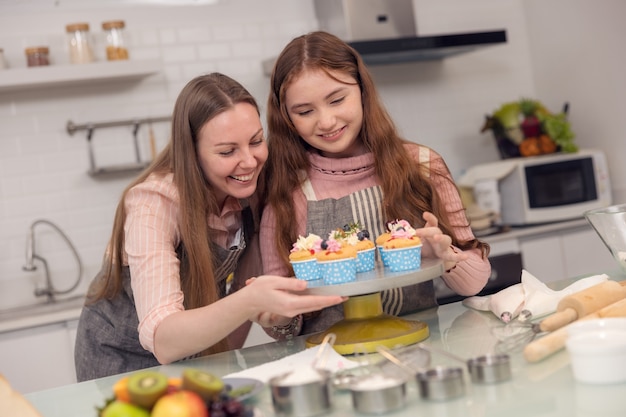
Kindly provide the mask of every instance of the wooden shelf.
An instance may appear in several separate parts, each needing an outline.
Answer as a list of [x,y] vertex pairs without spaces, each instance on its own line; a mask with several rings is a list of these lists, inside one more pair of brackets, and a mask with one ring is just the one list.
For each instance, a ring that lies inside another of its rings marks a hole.
[[11,91],[27,90],[37,88],[48,88],[60,86],[75,85],[83,83],[95,83],[113,80],[138,79],[160,72],[161,68],[161,60],[147,60],[135,61],[130,60],[126,61],[109,61],[70,65],[57,65],[8,69],[0,71],[0,93]]

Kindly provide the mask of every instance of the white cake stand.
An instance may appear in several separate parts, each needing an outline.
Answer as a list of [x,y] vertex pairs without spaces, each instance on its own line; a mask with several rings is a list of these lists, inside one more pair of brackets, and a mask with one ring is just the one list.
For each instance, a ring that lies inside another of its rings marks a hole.
[[343,284],[325,285],[322,280],[309,281],[306,293],[321,295],[338,295],[351,297],[343,305],[345,318],[323,332],[312,335],[305,340],[307,347],[320,345],[328,333],[333,333],[337,336],[333,346],[339,354],[350,354],[364,352],[376,352],[377,347],[381,345],[391,348],[401,345],[407,345],[420,342],[429,336],[429,330],[426,323],[408,320],[385,314],[382,308],[381,291],[419,283],[434,279],[443,273],[443,262],[438,259],[422,259],[420,268],[415,270],[396,272],[391,271],[377,262],[375,269],[364,273],[358,273],[355,281]]

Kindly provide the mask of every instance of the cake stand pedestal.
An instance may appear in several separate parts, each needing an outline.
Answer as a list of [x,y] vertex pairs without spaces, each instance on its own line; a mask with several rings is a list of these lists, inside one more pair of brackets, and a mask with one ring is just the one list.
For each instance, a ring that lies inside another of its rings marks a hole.
[[305,340],[308,347],[319,345],[327,334],[333,333],[337,336],[333,347],[339,353],[345,355],[357,353],[376,352],[376,348],[381,345],[391,348],[401,345],[408,345],[420,342],[430,336],[427,324],[421,321],[407,320],[383,313],[381,295],[381,291],[432,280],[443,273],[443,262],[438,259],[422,259],[421,269],[398,272],[392,272],[378,263],[373,271],[358,274],[355,282],[333,285],[324,285],[322,280],[310,281],[307,290],[309,294],[339,295],[351,297],[343,304],[344,318],[323,332],[312,335]]

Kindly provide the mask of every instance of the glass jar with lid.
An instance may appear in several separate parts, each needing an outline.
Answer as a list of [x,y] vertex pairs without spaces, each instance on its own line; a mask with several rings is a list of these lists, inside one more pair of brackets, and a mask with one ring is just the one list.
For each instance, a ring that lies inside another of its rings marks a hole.
[[70,62],[74,64],[88,63],[94,61],[94,56],[89,33],[89,25],[86,23],[75,23],[66,25],[66,31],[68,35]]
[[103,22],[102,25],[106,38],[106,50],[107,60],[128,60],[128,50],[126,45],[124,32],[125,24],[124,20],[117,20],[115,21],[111,21]]
[[49,57],[49,48],[44,46],[39,46],[37,47],[29,47],[25,49],[25,52],[27,60],[27,66],[30,67],[42,66],[46,66],[50,64]]

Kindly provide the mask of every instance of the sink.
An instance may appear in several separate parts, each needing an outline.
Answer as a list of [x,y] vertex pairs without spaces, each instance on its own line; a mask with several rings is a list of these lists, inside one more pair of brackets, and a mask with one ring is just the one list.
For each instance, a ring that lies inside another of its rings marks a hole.
[[47,302],[43,301],[39,303],[18,306],[4,309],[0,309],[0,322],[8,320],[12,320],[35,316],[52,314],[61,311],[79,308],[84,304],[85,298],[84,294],[83,294],[57,299],[51,302]]

